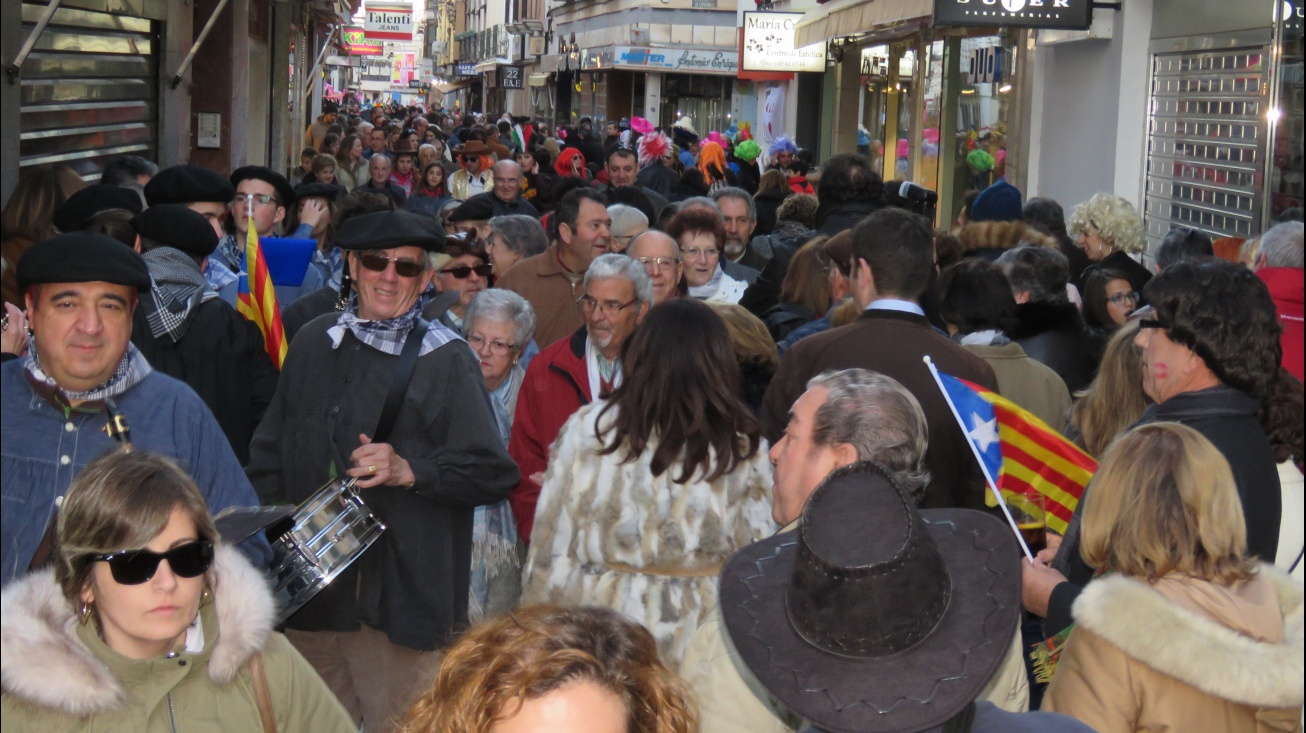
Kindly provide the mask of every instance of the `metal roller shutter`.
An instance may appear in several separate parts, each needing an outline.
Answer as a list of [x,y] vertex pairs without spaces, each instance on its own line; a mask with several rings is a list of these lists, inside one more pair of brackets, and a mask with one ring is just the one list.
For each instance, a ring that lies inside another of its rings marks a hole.
[[[135,154],[154,160],[157,156],[159,35],[154,21],[147,18],[60,6],[37,41],[23,68],[21,83],[20,167],[52,163],[67,163],[85,177],[100,171],[106,158],[122,154]],[[29,35],[45,8],[45,4],[22,4],[23,33]]]
[[1154,248],[1173,226],[1187,226],[1215,236],[1250,237],[1259,230],[1266,147],[1264,77],[1269,49],[1261,47],[1157,54],[1153,56],[1147,166],[1145,217],[1150,248]]

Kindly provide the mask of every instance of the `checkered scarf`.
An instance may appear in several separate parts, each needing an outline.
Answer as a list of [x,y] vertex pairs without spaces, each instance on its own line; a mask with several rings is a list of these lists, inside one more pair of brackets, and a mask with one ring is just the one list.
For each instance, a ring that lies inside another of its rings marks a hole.
[[[339,348],[347,331],[352,332],[357,339],[368,346],[384,353],[397,356],[401,353],[406,339],[421,314],[420,304],[416,304],[406,313],[395,318],[383,320],[369,320],[360,318],[357,314],[357,303],[356,298],[346,312],[341,313],[335,325],[326,331],[331,340],[333,349]],[[432,321],[425,335],[419,354],[424,355],[449,342],[463,340],[460,335],[437,321]]]
[[54,378],[45,373],[39,363],[38,352],[35,346],[35,336],[32,336],[33,342],[25,361],[25,368],[33,378],[59,390],[70,402],[97,401],[120,395],[140,382],[153,371],[152,367],[135,346],[129,342],[127,349],[112,375],[102,384],[90,390],[82,391],[70,391],[60,388]]
[[143,256],[151,275],[152,285],[150,292],[142,296],[140,305],[143,309],[152,334],[157,339],[167,338],[176,344],[186,334],[192,315],[199,305],[218,296],[210,287],[199,267],[189,255],[170,247],[162,247],[145,252]]

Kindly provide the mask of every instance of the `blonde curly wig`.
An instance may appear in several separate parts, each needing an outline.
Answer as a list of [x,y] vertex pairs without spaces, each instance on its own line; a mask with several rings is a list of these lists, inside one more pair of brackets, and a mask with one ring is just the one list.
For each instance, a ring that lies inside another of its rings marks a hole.
[[1146,242],[1143,221],[1138,211],[1128,200],[1112,194],[1098,193],[1088,200],[1076,206],[1070,218],[1069,231],[1074,238],[1090,228],[1095,228],[1102,240],[1129,254],[1137,254],[1143,252]]

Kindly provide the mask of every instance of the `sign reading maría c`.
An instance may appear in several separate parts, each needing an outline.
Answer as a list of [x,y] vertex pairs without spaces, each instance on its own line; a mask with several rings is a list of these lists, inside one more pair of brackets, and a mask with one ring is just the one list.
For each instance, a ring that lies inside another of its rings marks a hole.
[[1047,29],[1086,30],[1091,26],[1093,0],[934,0],[933,24],[943,26],[998,26]]
[[413,38],[413,12],[411,4],[399,2],[373,2],[369,0],[365,6],[366,15],[365,26],[366,37],[371,40],[378,40],[411,42]]
[[742,70],[746,72],[824,72],[826,65],[826,43],[822,42],[803,48],[795,48],[795,30],[798,20],[803,17],[803,13],[757,12],[745,12],[743,16],[742,57]]

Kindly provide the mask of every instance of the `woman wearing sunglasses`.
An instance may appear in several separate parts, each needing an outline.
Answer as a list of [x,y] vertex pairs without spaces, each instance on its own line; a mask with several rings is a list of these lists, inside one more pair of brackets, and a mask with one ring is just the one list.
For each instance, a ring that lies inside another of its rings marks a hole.
[[436,270],[435,285],[439,292],[459,292],[461,297],[446,312],[444,317],[452,328],[461,332],[464,315],[468,305],[477,294],[488,287],[492,267],[489,263],[487,254],[477,246],[474,240],[470,241],[459,236],[446,237],[446,245],[441,259],[450,258]]
[[[261,574],[231,548],[221,544],[203,498],[192,480],[168,458],[139,453],[112,453],[91,463],[70,486],[58,513],[51,568],[35,572],[4,589],[0,622],[0,656],[3,660],[3,717],[5,730],[118,731],[355,731],[347,714],[316,673],[282,635],[273,631],[274,602]],[[262,723],[265,709],[276,727]],[[258,702],[264,691],[269,702],[263,707]]]

